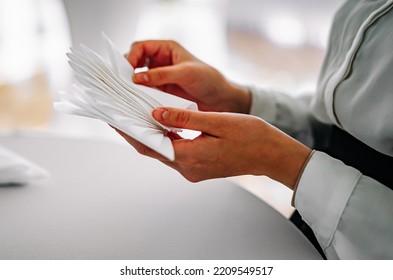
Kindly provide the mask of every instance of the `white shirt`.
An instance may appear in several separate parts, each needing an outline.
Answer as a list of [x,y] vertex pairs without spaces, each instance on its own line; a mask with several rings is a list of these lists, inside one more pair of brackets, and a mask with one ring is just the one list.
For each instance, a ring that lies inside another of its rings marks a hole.
[[[328,50],[319,79],[317,93],[311,98],[294,99],[284,94],[260,89],[252,89],[252,103],[251,114],[261,117],[296,138],[308,144],[312,144],[312,131],[311,122],[312,116],[323,123],[336,125],[372,148],[389,156],[393,156],[393,0],[348,0],[336,14],[331,31]],[[295,197],[295,205],[303,218],[313,230],[328,259],[393,259],[393,191],[372,178],[366,176],[354,168],[350,167],[322,152],[316,151],[309,160],[300,178]]]

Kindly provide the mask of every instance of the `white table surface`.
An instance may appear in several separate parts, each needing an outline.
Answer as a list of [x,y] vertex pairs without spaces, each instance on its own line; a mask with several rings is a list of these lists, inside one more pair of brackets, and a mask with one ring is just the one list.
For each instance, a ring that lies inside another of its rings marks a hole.
[[22,186],[0,186],[0,259],[321,259],[320,255],[294,225],[261,200],[225,179],[207,181],[195,184],[188,182],[177,173],[159,162],[139,155],[130,146],[106,142],[48,137],[33,137],[9,136],[0,138],[0,144],[44,167],[51,173],[50,178]]

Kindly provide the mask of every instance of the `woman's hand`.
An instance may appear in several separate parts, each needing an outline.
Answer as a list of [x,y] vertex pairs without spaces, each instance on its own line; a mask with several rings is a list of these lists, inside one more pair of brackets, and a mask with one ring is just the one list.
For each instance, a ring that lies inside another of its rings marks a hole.
[[247,89],[234,84],[225,79],[223,75],[215,69],[199,60],[177,43],[173,41],[168,41],[150,40],[152,41],[135,42],[126,57],[135,69],[146,66],[150,69],[148,71],[136,74],[133,77],[134,82],[148,86],[156,87],[164,91],[195,102],[198,104],[200,110],[205,111],[249,113],[251,101],[251,96]]
[[282,183],[292,189],[295,185],[303,166],[311,151],[310,149],[259,118],[240,114],[199,112],[170,108],[158,108],[153,111],[153,117],[162,124],[173,127],[202,131],[201,135],[192,140],[183,139],[176,134],[170,135],[175,151],[175,161],[172,162],[123,133],[118,132],[140,153],[160,160],[175,169],[191,182],[195,182],[207,179],[247,174],[258,175],[265,175]]

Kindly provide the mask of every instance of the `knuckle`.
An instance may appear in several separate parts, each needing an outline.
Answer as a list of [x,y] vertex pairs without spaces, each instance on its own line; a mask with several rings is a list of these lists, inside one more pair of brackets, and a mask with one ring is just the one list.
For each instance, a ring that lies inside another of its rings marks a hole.
[[146,147],[143,145],[136,145],[135,148],[139,154],[146,156],[148,154],[148,150],[147,147]]
[[181,127],[186,127],[190,120],[190,114],[186,111],[179,111],[175,116],[175,120],[177,124]]
[[136,41],[131,44],[131,49],[139,46],[142,44],[142,41]]
[[168,43],[173,47],[179,47],[180,45],[177,41],[173,40],[168,40]]
[[199,64],[194,61],[189,60],[182,63],[181,68],[182,66],[181,70],[185,73],[187,73],[186,78],[188,78],[190,82],[191,81],[195,79],[196,76],[203,72],[199,70],[204,70],[199,68]]
[[194,183],[198,183],[199,181],[193,177],[188,177],[190,178],[186,178],[189,182]]
[[190,182],[195,183],[201,182],[200,181],[203,179],[199,178],[201,177],[193,173],[186,173],[188,174],[183,174],[183,176],[186,177],[184,178]]
[[187,158],[182,161],[180,170],[183,177],[190,182],[195,183],[199,182],[203,180],[203,175],[198,171],[197,164],[196,160],[195,160],[192,158]]
[[162,81],[165,80],[166,76],[166,73],[165,72],[161,70],[157,70],[156,73],[156,80]]
[[195,162],[193,160],[187,159],[188,160],[184,160],[182,164],[182,168],[187,171],[189,171],[195,166]]

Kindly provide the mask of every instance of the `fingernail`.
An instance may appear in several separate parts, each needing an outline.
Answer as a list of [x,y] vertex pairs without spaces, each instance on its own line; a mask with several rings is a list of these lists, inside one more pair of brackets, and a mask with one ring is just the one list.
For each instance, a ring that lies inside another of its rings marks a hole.
[[134,77],[135,82],[144,83],[144,82],[148,82],[149,80],[148,75],[146,74],[140,73],[142,74],[135,74]]
[[165,121],[163,120],[167,119],[169,114],[167,109],[163,108],[157,108],[153,110],[153,116],[156,120],[161,121]]

